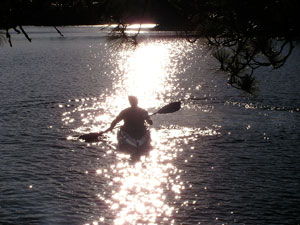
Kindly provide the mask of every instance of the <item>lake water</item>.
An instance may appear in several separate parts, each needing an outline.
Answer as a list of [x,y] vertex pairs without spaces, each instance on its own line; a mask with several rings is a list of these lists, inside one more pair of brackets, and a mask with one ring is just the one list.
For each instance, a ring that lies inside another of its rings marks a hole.
[[[107,41],[105,32],[96,27],[86,27],[62,28],[63,38],[51,28],[41,28],[27,27],[26,29],[33,40],[31,44],[21,35],[13,34],[13,49],[6,44],[0,47],[0,224],[185,224],[300,224],[300,75],[300,50],[298,46],[284,68],[275,71],[268,67],[257,71],[259,90],[253,96],[226,85],[226,76],[217,70],[218,65],[203,43],[191,44],[183,40],[158,36],[147,33],[143,34],[144,39],[136,48],[122,47]],[[138,95],[140,106],[152,113],[171,101],[183,100],[183,108],[176,113],[152,116],[154,124],[151,128],[153,150],[138,161],[132,161],[129,156],[117,150],[116,129],[97,143],[86,143],[75,140],[74,135],[105,130],[119,111],[128,106],[127,95]]]

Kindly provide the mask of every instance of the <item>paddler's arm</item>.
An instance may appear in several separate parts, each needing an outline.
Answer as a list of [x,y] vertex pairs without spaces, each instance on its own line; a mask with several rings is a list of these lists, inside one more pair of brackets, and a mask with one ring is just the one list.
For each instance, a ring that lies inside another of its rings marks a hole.
[[113,120],[109,128],[102,133],[108,132],[113,130],[117,123],[121,121],[123,119],[121,113],[116,117],[117,118]]
[[146,116],[146,120],[145,118],[146,122],[150,125],[153,125],[153,122],[147,112]]

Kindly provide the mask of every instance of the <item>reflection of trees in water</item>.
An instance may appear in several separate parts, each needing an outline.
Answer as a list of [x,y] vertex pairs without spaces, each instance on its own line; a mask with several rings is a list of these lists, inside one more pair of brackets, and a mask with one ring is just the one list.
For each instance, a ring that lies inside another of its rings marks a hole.
[[[3,0],[0,4],[0,29],[4,30],[8,41],[11,45],[10,33],[11,29],[23,34],[30,42],[30,38],[25,32],[21,25],[49,25],[53,26],[66,25],[108,23],[119,24],[112,31],[110,40],[118,40],[122,43],[130,43],[136,45],[139,32],[129,35],[127,23],[155,21],[154,22],[160,24],[158,29],[178,31],[176,37],[182,37],[191,42],[195,42],[199,39],[206,37],[207,43],[211,48],[212,54],[220,63],[220,69],[228,74],[228,83],[234,87],[251,92],[255,80],[253,76],[254,70],[262,66],[270,66],[276,69],[282,67],[290,55],[299,37],[300,26],[297,22],[299,18],[300,4],[298,0],[279,0],[275,1],[261,0],[248,1],[244,0],[196,0],[192,1],[176,0],[146,0],[142,1],[116,0],[27,0]],[[4,40],[4,33],[0,38]]]

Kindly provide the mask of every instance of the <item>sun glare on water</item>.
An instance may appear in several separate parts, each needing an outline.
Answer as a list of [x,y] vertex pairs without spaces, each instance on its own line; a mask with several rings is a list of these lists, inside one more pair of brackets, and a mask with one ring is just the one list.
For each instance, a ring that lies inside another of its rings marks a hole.
[[131,95],[137,96],[140,100],[140,105],[143,107],[155,107],[163,102],[162,96],[167,93],[172,89],[173,82],[171,79],[172,74],[167,70],[170,68],[171,56],[170,52],[171,46],[165,43],[159,42],[141,44],[135,49],[130,51],[120,52],[121,63],[119,64],[120,70],[123,74],[122,78],[119,81],[115,83],[115,89],[120,91],[116,95],[121,98],[126,99],[126,96]]
[[153,24],[149,23],[150,24],[133,24],[128,26],[129,29],[140,29],[138,28],[145,29],[149,29],[153,28],[157,26],[157,24]]
[[[116,150],[116,131],[106,134],[107,142],[101,142],[95,145],[103,155],[103,166],[95,169],[96,178],[104,185],[98,190],[97,198],[105,208],[97,221],[90,224],[113,224],[117,225],[134,224],[175,224],[174,214],[178,213],[178,208],[181,203],[181,193],[186,188],[181,178],[182,171],[178,169],[174,163],[179,154],[183,151],[182,144],[198,136],[217,135],[212,130],[173,126],[166,127],[162,126],[158,129],[152,128],[151,133],[153,149],[147,155],[143,156],[136,162],[131,161],[129,156]],[[122,49],[115,52],[113,61],[115,70],[111,71],[109,75],[113,78],[112,89],[98,98],[80,99],[73,101],[77,106],[64,113],[62,121],[66,126],[73,127],[73,131],[80,133],[98,132],[107,128],[120,111],[128,106],[127,95],[134,95],[138,97],[140,106],[152,112],[172,99],[172,95],[176,92],[176,76],[180,62],[179,51],[187,51],[187,46],[161,40],[140,43],[135,49]]]
[[127,165],[129,164],[120,162],[111,169],[115,169],[116,175],[113,182],[118,186],[117,191],[113,193],[111,200],[107,202],[110,206],[110,208],[115,214],[114,224],[135,224],[139,223],[144,224],[155,224],[158,218],[163,218],[164,221],[172,224],[170,217],[173,213],[174,207],[169,206],[166,202],[165,186],[168,182],[168,172],[174,169],[173,164],[160,165],[160,163],[156,161],[154,153],[147,158],[142,158],[142,160],[134,165]]
[[[109,184],[112,190],[111,197],[107,198],[99,192],[98,198],[104,201],[109,207],[115,218],[112,223],[118,225],[129,224],[156,224],[158,220],[168,224],[174,224],[172,217],[174,210],[174,206],[169,206],[167,193],[165,189],[170,189],[172,197],[179,196],[183,186],[180,182],[177,169],[171,162],[175,154],[165,154],[166,147],[158,144],[160,136],[154,129],[151,133],[154,143],[154,148],[148,156],[144,156],[138,162],[133,164],[129,162],[127,157],[120,153],[117,154],[118,162],[110,167],[113,179]],[[134,95],[138,97],[140,106],[147,109],[156,107],[164,103],[164,95],[172,91],[173,84],[171,67],[172,55],[170,51],[175,46],[171,46],[166,42],[156,41],[158,42],[142,43],[134,49],[120,51],[118,57],[119,61],[118,66],[118,70],[121,78],[114,83],[115,94],[107,97],[107,101],[115,104],[112,115],[117,115],[118,112],[128,106],[127,95]]]
[[[128,24],[127,27],[129,29],[151,29],[156,27],[157,25],[158,24],[149,23],[145,23],[143,24]],[[118,26],[118,24],[103,24],[101,25],[93,25],[93,27],[108,28],[114,28]]]
[[[100,193],[97,195],[98,199],[107,205],[113,216],[113,220],[105,219],[102,214],[103,221],[99,224],[106,224],[106,223],[118,225],[143,224],[176,224],[175,216],[179,210],[178,206],[182,204],[188,205],[188,202],[182,203],[182,193],[186,188],[186,184],[183,182],[181,177],[184,171],[177,168],[174,161],[183,150],[180,143],[182,142],[186,143],[195,139],[197,135],[202,136],[212,136],[219,133],[211,129],[190,129],[183,127],[172,127],[167,129],[163,127],[160,131],[152,130],[152,136],[154,149],[146,156],[141,157],[141,159],[135,163],[131,162],[127,156],[119,153],[116,156],[118,160],[115,164],[111,165],[109,169],[97,169],[97,176],[105,177],[109,177],[108,189],[112,190],[109,199],[106,193]],[[192,204],[196,204],[195,200]]]

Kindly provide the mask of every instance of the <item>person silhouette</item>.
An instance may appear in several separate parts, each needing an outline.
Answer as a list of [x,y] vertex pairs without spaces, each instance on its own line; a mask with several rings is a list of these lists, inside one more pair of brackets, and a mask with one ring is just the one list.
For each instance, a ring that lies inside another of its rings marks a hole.
[[104,132],[111,131],[112,131],[116,125],[118,123],[123,120],[125,124],[121,127],[121,131],[128,133],[131,137],[135,138],[139,138],[143,136],[147,131],[147,126],[146,124],[152,125],[153,123],[147,111],[139,107],[138,106],[138,100],[136,96],[128,96],[128,100],[131,106],[121,111],[117,117],[112,121],[110,127]]

